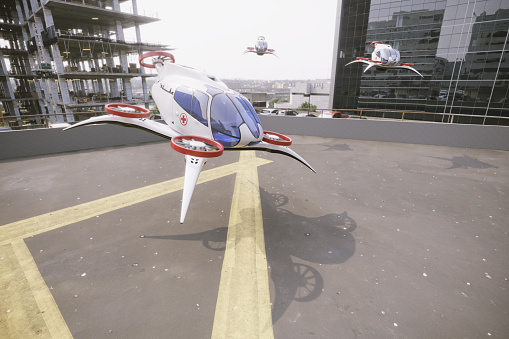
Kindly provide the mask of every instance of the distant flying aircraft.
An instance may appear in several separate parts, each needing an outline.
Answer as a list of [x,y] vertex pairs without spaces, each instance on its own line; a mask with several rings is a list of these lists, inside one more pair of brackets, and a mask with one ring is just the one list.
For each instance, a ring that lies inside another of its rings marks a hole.
[[265,37],[259,35],[258,39],[255,44],[255,47],[247,47],[246,52],[245,50],[243,54],[250,53],[255,53],[260,56],[262,56],[266,54],[271,54],[277,57],[277,56],[274,52],[276,51],[273,49],[268,49],[268,44],[266,40],[265,42]]
[[[175,64],[174,56],[167,52],[153,51],[141,55],[139,61],[142,66],[156,69],[158,73],[157,79],[152,88],[152,95],[166,124],[147,119],[151,115],[148,109],[129,104],[113,103],[105,105],[105,111],[110,114],[90,118],[72,125],[68,129],[86,125],[108,123],[138,128],[171,140],[171,147],[178,152],[184,154],[186,162],[180,223],[183,223],[201,170],[209,158],[221,156],[224,150],[256,150],[277,153],[288,156],[300,162],[316,173],[314,169],[301,157],[288,147],[292,142],[291,138],[279,133],[264,130],[255,110],[246,98],[239,93],[230,89],[221,81],[214,77],[199,72],[191,68]],[[143,62],[146,57],[152,57],[152,64]]]
[[357,60],[352,61],[344,66],[347,66],[353,63],[364,63],[368,65],[363,72],[365,72],[372,67],[377,67],[375,68],[381,70],[388,69],[407,69],[412,71],[418,74],[423,77],[417,70],[413,68],[414,64],[406,63],[400,63],[400,52],[387,44],[383,44],[382,41],[374,41],[369,45],[375,49],[372,53],[372,59],[357,57]]

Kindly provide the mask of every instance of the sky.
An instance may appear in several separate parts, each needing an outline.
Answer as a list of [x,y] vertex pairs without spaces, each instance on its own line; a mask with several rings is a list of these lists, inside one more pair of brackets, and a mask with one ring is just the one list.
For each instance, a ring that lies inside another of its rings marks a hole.
[[[181,1],[163,0],[138,0],[139,14],[156,15],[161,21],[141,26],[142,41],[157,42],[169,45],[175,49],[172,53],[175,57],[177,63],[191,67],[223,79],[297,80],[308,79],[329,79],[331,75],[333,45],[337,0],[242,0],[185,0]],[[258,36],[265,36],[269,48],[274,49],[277,57],[270,55],[259,56],[253,53],[242,55],[248,46],[253,47]]]

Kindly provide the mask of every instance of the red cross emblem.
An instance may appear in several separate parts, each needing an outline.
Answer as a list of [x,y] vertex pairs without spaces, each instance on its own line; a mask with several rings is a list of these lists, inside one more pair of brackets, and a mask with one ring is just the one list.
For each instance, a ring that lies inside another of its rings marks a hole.
[[187,124],[188,120],[188,119],[185,113],[182,113],[180,116],[180,121],[183,126],[185,126]]

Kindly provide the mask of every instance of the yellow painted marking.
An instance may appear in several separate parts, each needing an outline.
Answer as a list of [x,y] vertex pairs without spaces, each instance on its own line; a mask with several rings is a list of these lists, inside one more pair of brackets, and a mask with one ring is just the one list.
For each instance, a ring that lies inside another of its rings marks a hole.
[[50,338],[50,333],[37,303],[35,299],[30,285],[26,278],[12,245],[8,244],[0,246],[0,338],[30,338],[35,337],[46,338]]
[[253,152],[241,153],[241,163],[242,169],[237,174],[232,202],[225,253],[222,270],[213,328],[212,338],[273,338],[273,332],[267,266],[264,237],[263,224],[257,168],[250,165],[250,160],[255,156]]
[[[0,245],[55,229],[125,207],[177,191],[181,190],[183,185],[183,177],[178,178],[103,198],[97,200],[48,213],[16,222],[0,226]],[[238,163],[231,164],[208,170],[201,173],[197,184],[206,182],[236,173],[239,169]],[[255,157],[245,164],[254,167],[269,163],[270,161]]]
[[[73,338],[23,239],[154,198],[181,190],[183,185],[183,177],[122,193],[4,225],[0,226],[0,338]],[[237,173],[230,223],[230,227],[236,232],[228,231],[228,260],[225,254],[224,270],[231,266],[230,278],[223,272],[220,285],[224,285],[223,276],[230,282],[218,298],[218,304],[225,305],[225,299],[237,303],[244,310],[251,308],[257,309],[250,313],[255,322],[246,327],[241,327],[252,320],[235,323],[241,313],[220,315],[216,306],[216,316],[225,320],[218,328],[227,330],[222,337],[232,337],[236,333],[249,333],[258,338],[273,338],[268,280],[257,172],[257,167],[272,162],[255,156],[254,151],[240,152],[242,161],[201,172],[197,185],[203,183]],[[239,284],[239,280],[247,280],[243,275],[248,273],[254,276],[252,283]],[[242,240],[235,250],[235,238]],[[248,234],[245,241],[238,238]],[[245,228],[246,223],[251,226]]]
[[29,284],[34,298],[42,315],[49,332],[51,338],[72,338],[71,333],[66,324],[53,297],[40,273],[34,260],[28,248],[23,240],[18,240],[12,243],[15,254]]

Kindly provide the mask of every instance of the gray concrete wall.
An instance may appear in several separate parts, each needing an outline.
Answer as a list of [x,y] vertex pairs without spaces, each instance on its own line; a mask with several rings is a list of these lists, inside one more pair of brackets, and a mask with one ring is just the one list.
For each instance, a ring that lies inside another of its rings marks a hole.
[[[260,116],[263,125],[266,130],[292,135],[302,135],[364,140],[419,144],[475,148],[502,150],[509,150],[509,127],[500,126],[465,125],[402,121],[389,121],[362,119],[334,119],[267,116]],[[145,131],[113,125],[93,125],[65,131],[59,128],[0,132],[0,159],[6,159],[56,153],[124,145],[132,145],[149,142],[162,141],[166,140]]]
[[448,124],[424,122],[376,120],[362,119],[338,119],[272,116],[260,116],[264,129],[290,135],[302,135],[364,140],[432,145],[460,147],[502,150],[509,150],[509,126],[495,126]]
[[0,159],[5,159],[73,151],[115,146],[126,145],[131,145],[149,142],[164,141],[165,139],[150,133],[134,128],[130,128],[114,125],[90,125],[65,131],[61,128],[55,128],[11,131],[6,131],[0,132]]

